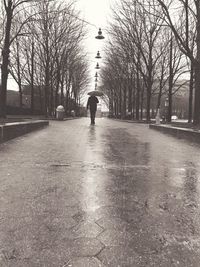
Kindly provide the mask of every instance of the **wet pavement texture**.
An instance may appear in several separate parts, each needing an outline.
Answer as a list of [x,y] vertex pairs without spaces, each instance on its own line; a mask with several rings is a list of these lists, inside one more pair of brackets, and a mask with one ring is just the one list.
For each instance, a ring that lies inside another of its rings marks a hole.
[[90,127],[88,118],[68,121],[51,121],[49,127],[15,139],[0,145],[0,267],[65,267],[70,266],[79,267],[114,267],[161,266],[200,267],[200,145],[177,139],[149,129],[147,125],[126,123],[107,119],[97,119],[96,125]]

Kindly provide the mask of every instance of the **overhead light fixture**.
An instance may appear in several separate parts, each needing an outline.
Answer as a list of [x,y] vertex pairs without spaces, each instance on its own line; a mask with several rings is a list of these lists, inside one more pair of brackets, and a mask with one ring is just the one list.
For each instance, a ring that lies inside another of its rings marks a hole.
[[103,39],[106,38],[102,35],[102,31],[100,27],[98,33],[98,35],[94,38],[99,39]]
[[98,50],[96,57],[94,57],[100,59],[101,58],[100,53]]
[[99,64],[97,62],[95,69],[100,69]]

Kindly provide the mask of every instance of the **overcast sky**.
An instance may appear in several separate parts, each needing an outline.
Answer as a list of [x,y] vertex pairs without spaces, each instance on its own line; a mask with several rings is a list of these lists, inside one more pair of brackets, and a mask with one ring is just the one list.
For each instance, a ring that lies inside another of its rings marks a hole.
[[82,11],[84,16],[87,21],[99,27],[99,25],[101,25],[105,26],[107,22],[106,21],[108,16],[110,12],[110,5],[115,1],[113,0],[77,0],[77,3],[78,9]]
[[[97,61],[95,58],[97,51],[100,51],[102,58],[98,62],[101,68],[101,64],[103,61],[103,49],[106,43],[106,34],[104,29],[108,26],[108,23],[111,12],[111,4],[113,4],[115,0],[77,0],[77,8],[82,11],[81,12],[83,18],[88,22],[89,22],[88,27],[88,37],[85,44],[85,49],[88,54],[89,59],[90,63],[90,72],[93,79],[93,82],[91,86],[95,87],[94,86],[95,84],[94,80],[96,79],[92,76],[94,76],[96,71],[95,68]],[[102,28],[102,31],[105,38],[104,40],[99,40],[95,39],[95,37],[98,33],[98,28]]]
[[[106,37],[105,27],[107,28],[111,13],[111,5],[117,0],[77,0],[77,9],[81,11],[81,17],[88,22],[88,36],[86,41],[84,45],[86,53],[88,53],[88,58],[90,65],[90,73],[91,83],[88,88],[88,91],[91,91],[95,89],[95,78],[94,76],[97,70],[95,68],[97,61],[101,68],[104,56],[103,49],[106,44],[107,35]],[[98,29],[101,28],[105,39],[101,40],[95,39],[98,34]],[[98,60],[95,58],[97,51],[100,51],[102,58]],[[88,96],[86,94],[83,100],[82,98],[83,103],[87,100]],[[98,85],[101,85],[101,80],[102,79],[98,78]],[[102,110],[106,109],[102,101]],[[100,73],[100,70],[97,72]]]

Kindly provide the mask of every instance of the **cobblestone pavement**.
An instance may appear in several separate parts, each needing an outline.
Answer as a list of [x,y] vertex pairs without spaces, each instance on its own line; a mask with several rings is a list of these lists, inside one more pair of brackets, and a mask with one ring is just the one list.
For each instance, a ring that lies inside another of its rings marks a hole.
[[97,123],[94,127],[89,125],[89,118],[66,121],[51,121],[49,127],[15,139],[0,145],[0,267],[64,267],[68,266],[81,267],[101,267],[109,266],[114,267],[161,266],[200,267],[200,146],[186,141],[177,139],[149,129],[147,125],[120,122],[107,119],[97,119]]

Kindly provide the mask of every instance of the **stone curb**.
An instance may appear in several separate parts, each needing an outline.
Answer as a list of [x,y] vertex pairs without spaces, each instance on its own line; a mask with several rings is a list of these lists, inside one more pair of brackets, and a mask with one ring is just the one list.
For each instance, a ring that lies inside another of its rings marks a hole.
[[6,123],[0,126],[0,143],[7,141],[14,138],[30,132],[36,130],[45,126],[49,125],[49,121],[47,120],[35,120],[33,121],[20,122]]
[[149,124],[147,121],[143,120],[144,121],[130,120],[121,119],[113,118],[107,118],[109,119],[117,121],[130,123],[143,124]]
[[53,121],[62,121],[60,122],[64,121],[78,119],[84,118],[82,117],[65,117],[62,119],[52,118],[48,118],[48,120]]
[[180,138],[186,139],[193,142],[200,143],[200,131],[198,130],[196,130],[185,128],[174,127],[169,125],[162,125],[150,124],[149,127],[150,129],[154,129],[155,130],[160,131],[163,133],[169,134],[177,138],[182,139]]

